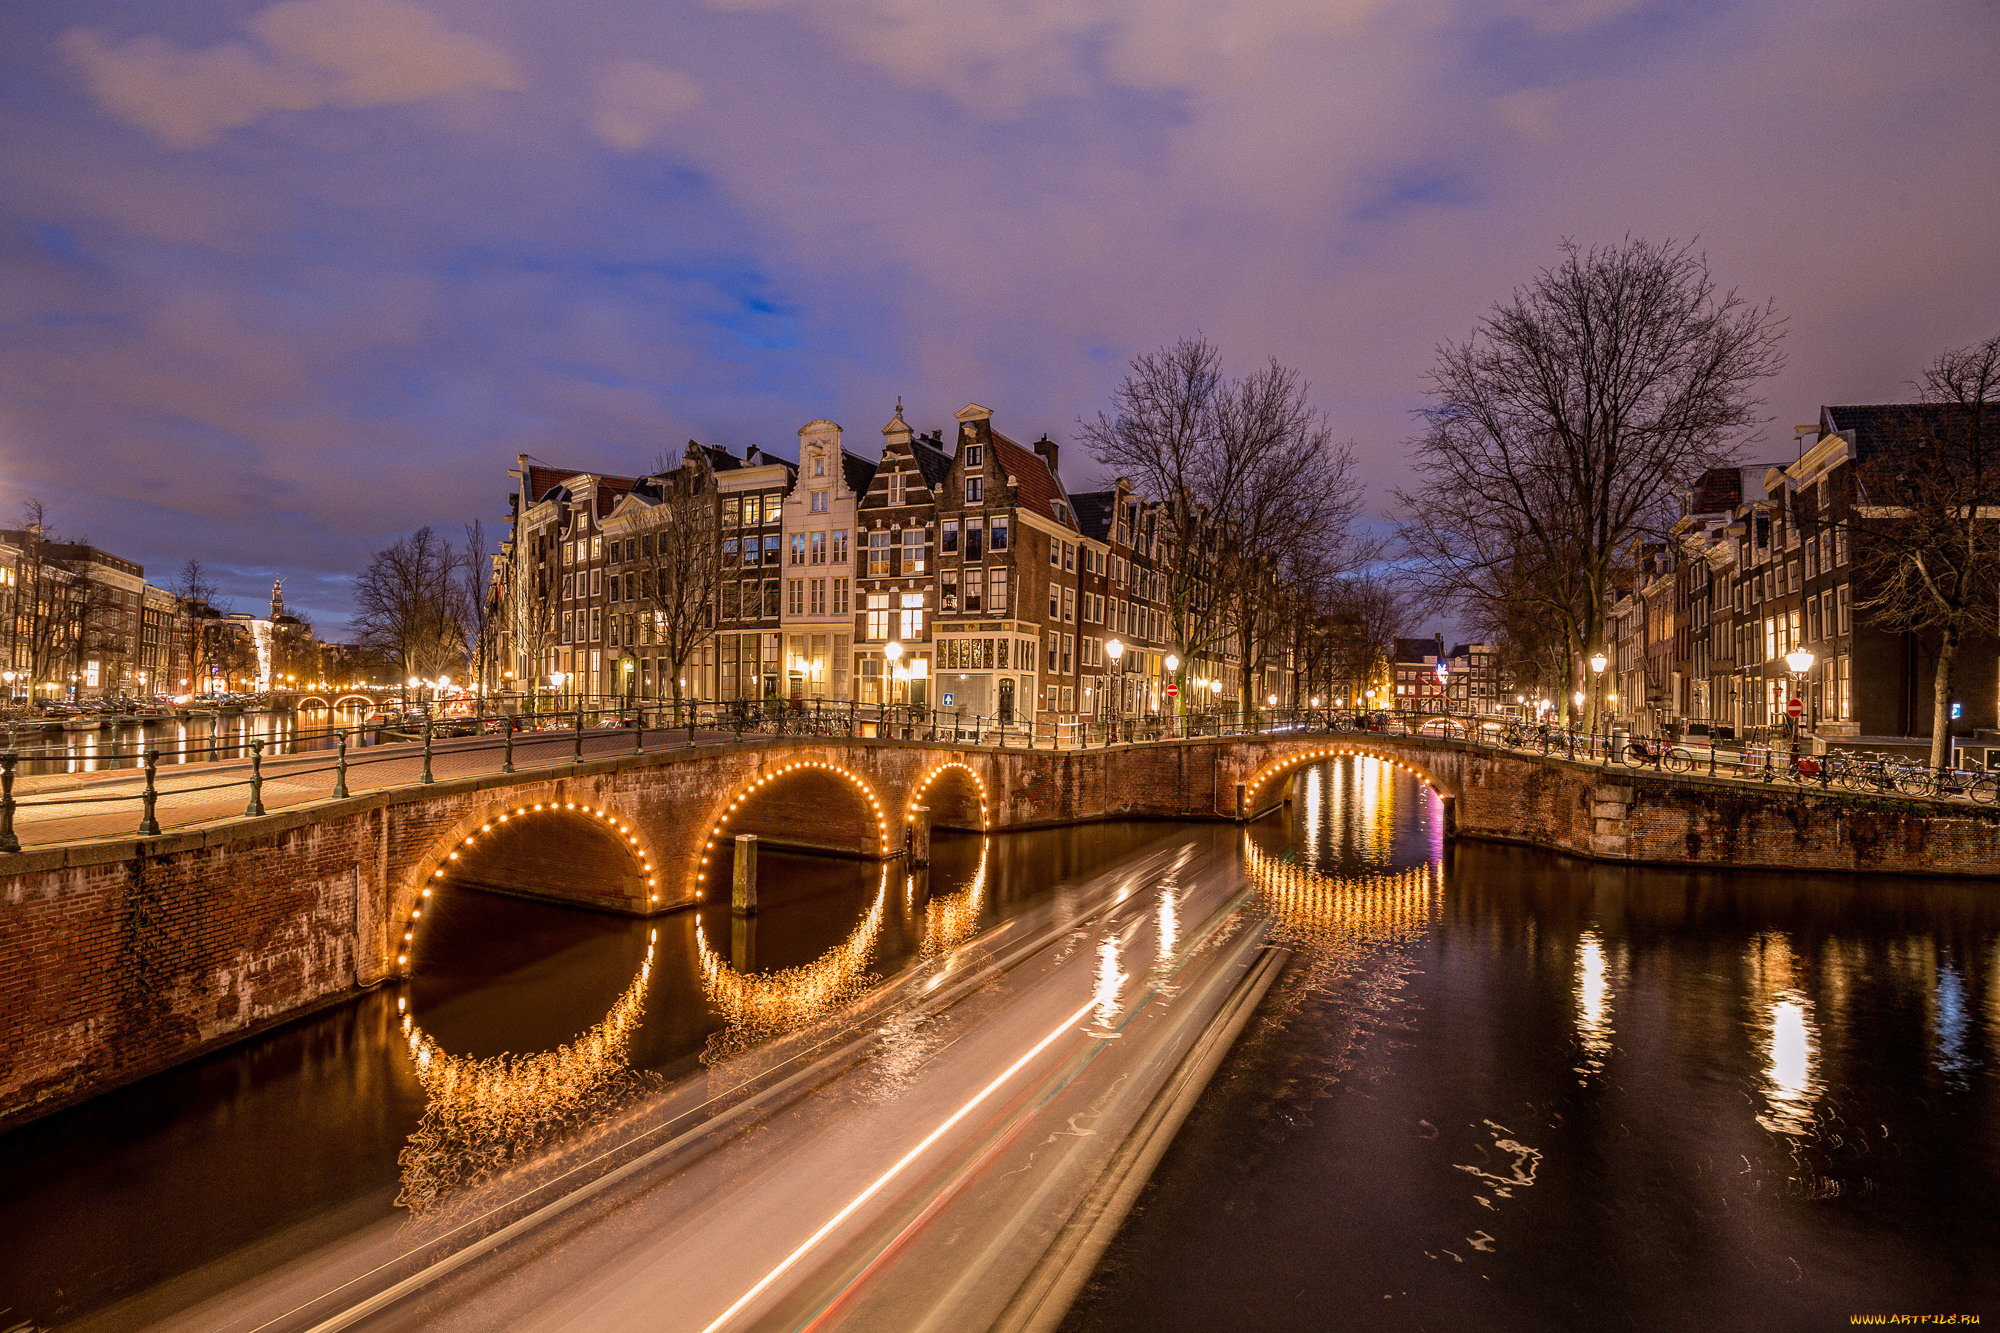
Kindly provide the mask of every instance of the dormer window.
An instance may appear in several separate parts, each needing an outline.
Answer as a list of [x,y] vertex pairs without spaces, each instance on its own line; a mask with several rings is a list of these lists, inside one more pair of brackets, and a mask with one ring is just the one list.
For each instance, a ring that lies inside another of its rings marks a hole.
[[1056,520],[1063,522],[1069,522],[1069,517],[1067,508],[1063,501],[1051,501],[1051,508]]
[[810,492],[810,513],[827,513],[827,498],[828,492],[824,489],[815,489]]
[[983,445],[967,445],[964,451],[964,461],[966,469],[970,470],[979,468],[983,466]]
[[906,503],[906,476],[903,472],[897,471],[889,474],[888,481],[888,503],[892,506],[900,506]]
[[820,457],[815,457],[813,474],[816,478],[825,476],[825,460]]

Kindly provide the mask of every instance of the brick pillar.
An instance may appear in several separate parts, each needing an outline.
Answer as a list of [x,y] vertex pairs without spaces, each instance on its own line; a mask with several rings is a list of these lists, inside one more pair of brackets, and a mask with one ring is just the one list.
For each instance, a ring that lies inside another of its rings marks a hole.
[[1442,807],[1441,814],[1443,838],[1447,841],[1457,840],[1458,834],[1458,825],[1457,796],[1443,794],[1440,798]]
[[917,806],[912,809],[908,829],[908,850],[910,866],[929,866],[931,835],[930,810],[929,806]]

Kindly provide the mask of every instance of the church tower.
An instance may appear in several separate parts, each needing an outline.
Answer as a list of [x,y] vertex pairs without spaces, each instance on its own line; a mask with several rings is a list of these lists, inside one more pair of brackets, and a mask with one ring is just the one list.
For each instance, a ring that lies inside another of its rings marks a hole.
[[271,596],[271,604],[270,619],[275,622],[284,616],[284,605],[282,593],[282,577],[275,579]]

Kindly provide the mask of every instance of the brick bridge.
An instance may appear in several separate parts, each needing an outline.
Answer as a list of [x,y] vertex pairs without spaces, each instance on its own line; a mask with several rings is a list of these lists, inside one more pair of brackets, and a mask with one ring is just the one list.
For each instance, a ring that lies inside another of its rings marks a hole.
[[727,887],[729,840],[750,832],[771,844],[873,859],[901,854],[913,809],[927,807],[934,827],[1000,831],[1109,819],[1233,819],[1263,815],[1286,800],[1292,770],[1331,757],[1367,754],[1402,766],[1446,798],[1447,833],[1530,843],[1606,860],[1923,873],[2000,874],[2000,811],[1962,809],[1943,817],[1931,806],[1645,775],[1430,738],[1355,734],[1235,736],[1049,752],[882,740],[775,741],[599,758],[320,801],[156,837],[100,840],[34,850],[0,862],[0,1126],[102,1090],[407,971],[432,888],[454,882],[643,915],[676,910]]

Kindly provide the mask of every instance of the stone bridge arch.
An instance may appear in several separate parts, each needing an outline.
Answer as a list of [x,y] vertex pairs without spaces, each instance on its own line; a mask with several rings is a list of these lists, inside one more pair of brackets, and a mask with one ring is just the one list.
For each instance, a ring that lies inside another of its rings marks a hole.
[[762,846],[878,860],[894,854],[901,847],[893,838],[888,810],[872,783],[849,766],[829,758],[801,756],[773,763],[734,783],[712,802],[703,823],[706,830],[688,867],[696,897],[703,897],[710,884],[720,884],[737,835],[756,834]]
[[905,821],[914,819],[917,806],[929,806],[931,825],[936,828],[970,831],[987,831],[991,825],[992,796],[985,780],[969,763],[952,757],[930,768],[914,786],[904,808]]
[[455,822],[418,857],[392,893],[392,942],[398,972],[407,976],[423,926],[425,910],[439,889],[456,887],[570,903],[603,910],[645,915],[662,901],[659,862],[633,817],[611,805],[567,799],[562,783],[544,799],[530,801],[522,792],[495,792],[502,802],[487,801]]
[[1244,780],[1244,813],[1253,816],[1273,808],[1287,799],[1292,774],[1300,768],[1340,757],[1372,758],[1408,772],[1440,796],[1455,794],[1452,787],[1424,759],[1428,757],[1423,750],[1389,744],[1375,744],[1362,740],[1315,740],[1276,745],[1273,752],[1255,758]]

